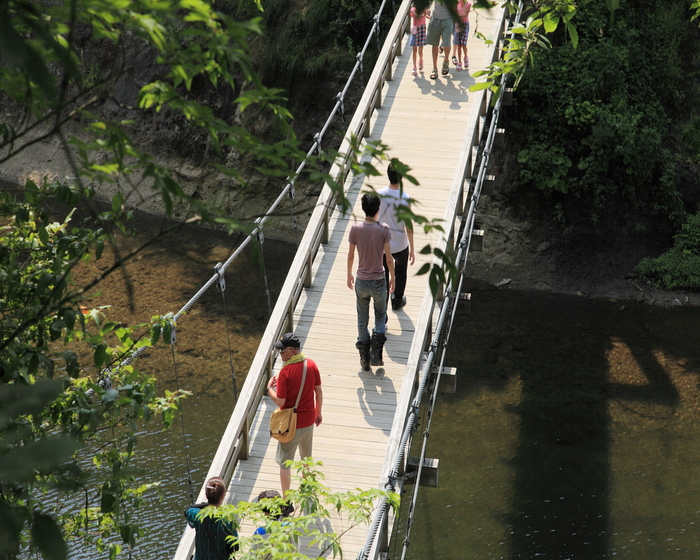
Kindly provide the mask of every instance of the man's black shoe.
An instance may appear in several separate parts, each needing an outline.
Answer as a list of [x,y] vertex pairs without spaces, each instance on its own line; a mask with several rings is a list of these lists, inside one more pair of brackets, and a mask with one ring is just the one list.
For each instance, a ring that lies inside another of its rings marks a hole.
[[392,309],[396,311],[402,308],[406,305],[406,296],[402,296],[401,301],[397,303],[396,299],[392,299]]

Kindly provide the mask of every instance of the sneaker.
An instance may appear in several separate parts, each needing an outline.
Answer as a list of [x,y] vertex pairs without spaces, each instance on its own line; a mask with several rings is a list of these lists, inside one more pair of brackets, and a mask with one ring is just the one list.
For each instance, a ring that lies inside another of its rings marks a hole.
[[395,300],[396,299],[392,300],[392,309],[395,311],[399,310],[405,306],[406,304],[406,296],[402,296],[401,302],[397,304]]

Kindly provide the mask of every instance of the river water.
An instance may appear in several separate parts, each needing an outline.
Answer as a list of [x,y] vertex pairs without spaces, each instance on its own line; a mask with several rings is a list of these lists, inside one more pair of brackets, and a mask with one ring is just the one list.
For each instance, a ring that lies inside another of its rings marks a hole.
[[[604,559],[695,560],[700,554],[700,355],[698,348],[698,307],[663,308],[648,305],[498,288],[475,281],[469,288],[473,295],[470,315],[462,310],[453,329],[446,365],[458,367],[457,394],[440,396],[430,429],[428,456],[440,459],[439,488],[421,488],[406,557],[412,559]],[[133,558],[150,560],[171,558],[184,528],[183,507],[188,504],[187,463],[198,492],[234,405],[230,355],[240,388],[266,323],[268,312],[263,262],[273,303],[294,254],[294,245],[268,240],[263,245],[264,261],[248,250],[227,272],[226,313],[221,295],[212,289],[178,325],[175,357],[166,346],[139,360],[139,368],[157,373],[160,389],[187,389],[194,393],[184,404],[182,417],[165,434],[155,425],[139,436],[139,461],[143,481],[162,481],[139,515],[151,533],[134,549]],[[91,304],[111,304],[110,318],[131,323],[148,321],[153,314],[177,311],[211,275],[212,267],[231,253],[237,241],[226,235],[193,226],[146,250],[129,268],[134,297],[130,300],[123,289],[123,277],[110,278]],[[156,232],[164,222],[143,216],[141,238],[122,240],[126,247]],[[400,559],[405,528],[392,543],[391,558]],[[407,494],[401,516],[406,519]]]

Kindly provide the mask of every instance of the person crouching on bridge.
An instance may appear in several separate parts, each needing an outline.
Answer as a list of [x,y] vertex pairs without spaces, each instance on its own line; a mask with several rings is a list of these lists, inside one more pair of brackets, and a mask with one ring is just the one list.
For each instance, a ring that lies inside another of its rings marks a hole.
[[217,508],[221,506],[226,494],[226,484],[220,477],[212,477],[206,482],[205,491],[207,502],[194,504],[185,508],[185,516],[190,526],[195,529],[195,551],[194,560],[228,560],[238,547],[226,537],[233,536],[237,538],[238,534],[230,522],[220,518],[204,516],[200,515],[203,510],[209,507]]
[[[365,217],[364,222],[353,224],[349,234],[349,250],[347,262],[347,286],[355,290],[358,319],[358,339],[355,345],[360,354],[360,363],[363,370],[369,371],[371,366],[383,366],[382,350],[386,340],[387,304],[388,294],[394,292],[394,262],[391,252],[391,231],[387,225],[377,222],[381,201],[378,195],[366,193],[362,197],[361,202]],[[371,339],[368,331],[370,299],[374,304],[375,327]],[[357,279],[353,277],[354,254],[357,247],[358,257]],[[389,285],[387,290],[383,260],[385,255],[389,272]]]
[[285,443],[278,442],[276,461],[280,466],[280,479],[283,498],[291,485],[291,472],[286,463],[293,460],[298,447],[301,458],[312,457],[313,434],[314,426],[319,426],[322,422],[322,394],[320,374],[317,365],[300,351],[300,339],[293,333],[289,332],[273,345],[278,351],[284,362],[282,370],[268,381],[268,393],[275,404],[282,409],[294,408],[301,386],[305,360],[307,369],[306,378],[297,409],[297,423],[294,438]]

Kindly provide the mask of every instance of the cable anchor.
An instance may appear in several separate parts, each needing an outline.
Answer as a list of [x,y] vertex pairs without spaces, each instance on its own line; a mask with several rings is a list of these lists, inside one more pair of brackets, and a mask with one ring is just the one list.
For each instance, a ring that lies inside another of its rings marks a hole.
[[223,294],[226,288],[226,284],[224,275],[223,266],[221,262],[220,262],[213,266],[218,278],[218,287]]

